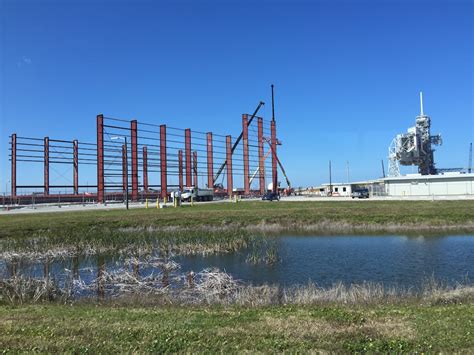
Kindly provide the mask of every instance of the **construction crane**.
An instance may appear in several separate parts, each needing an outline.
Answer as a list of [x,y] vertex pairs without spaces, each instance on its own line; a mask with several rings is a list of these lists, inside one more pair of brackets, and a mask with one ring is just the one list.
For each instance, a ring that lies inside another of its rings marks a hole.
[[[247,123],[247,128],[251,123],[256,116],[261,107],[265,104],[263,101],[260,101],[257,107]],[[213,184],[215,184],[220,175],[226,166],[227,164],[227,160],[225,160],[218,170],[216,174],[213,178]],[[243,137],[243,132],[241,132],[241,133],[235,142],[232,147],[231,151],[232,155]]]
[[[275,156],[277,163],[279,166],[286,180],[288,187],[289,190],[291,190],[291,183],[281,162],[276,154],[275,155]],[[267,138],[263,138],[265,139],[263,140],[267,142],[269,146],[271,151],[273,152],[273,148],[271,143],[271,139]],[[277,145],[281,145],[281,142],[277,141]]]

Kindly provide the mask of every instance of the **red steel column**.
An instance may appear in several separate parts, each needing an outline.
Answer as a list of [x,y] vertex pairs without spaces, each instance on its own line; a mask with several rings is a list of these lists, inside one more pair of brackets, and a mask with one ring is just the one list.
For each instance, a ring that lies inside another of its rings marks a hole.
[[213,147],[212,132],[208,132],[207,135],[207,165],[208,183],[207,181],[208,188],[212,189],[214,184],[213,179]]
[[278,190],[277,163],[277,153],[276,148],[277,150],[276,137],[276,123],[273,119],[271,122],[271,134],[272,156],[272,174],[273,192],[277,192]]
[[178,153],[178,169],[179,187],[180,191],[183,191],[183,154],[182,150],[179,150]]
[[104,203],[104,140],[103,119],[103,115],[97,115],[97,195],[98,203]]
[[186,128],[185,133],[185,157],[186,177],[186,187],[191,187],[192,185],[191,158],[191,130]]
[[265,186],[265,165],[264,152],[263,131],[263,120],[262,118],[258,118],[258,146],[259,168],[259,183],[260,193],[262,196],[265,192],[266,187]]
[[12,197],[16,197],[17,188],[16,177],[17,170],[16,168],[16,164],[17,152],[16,154],[17,148],[17,136],[16,134],[12,134],[11,149],[11,179],[11,195]]
[[193,168],[194,186],[197,187],[198,187],[198,170],[197,155],[197,151],[194,151],[193,154]]
[[126,150],[127,148],[124,143],[122,146],[122,189],[124,194],[126,190],[128,182],[128,174],[127,167],[128,169],[127,162],[127,154]]
[[143,187],[145,192],[147,193],[148,191],[148,173],[147,154],[147,148],[145,145],[143,148],[142,158],[143,162]]
[[44,140],[44,195],[49,195],[49,137],[45,137]]
[[78,168],[78,140],[74,140],[73,143],[73,182],[74,186],[73,190],[75,195],[78,195],[79,191],[79,187]]
[[137,129],[137,121],[132,119],[131,124],[131,137],[132,171],[132,193],[131,197],[132,201],[138,201],[138,164]]
[[243,153],[244,175],[244,192],[246,195],[250,194],[249,170],[249,157],[248,134],[248,115],[243,113],[242,118],[243,141]]
[[233,183],[232,162],[232,141],[231,136],[226,136],[226,151],[227,181],[227,192],[230,199],[232,197],[233,187]]
[[164,198],[167,196],[167,154],[166,149],[167,151],[166,140],[166,125],[160,125],[160,162],[161,184],[161,197]]

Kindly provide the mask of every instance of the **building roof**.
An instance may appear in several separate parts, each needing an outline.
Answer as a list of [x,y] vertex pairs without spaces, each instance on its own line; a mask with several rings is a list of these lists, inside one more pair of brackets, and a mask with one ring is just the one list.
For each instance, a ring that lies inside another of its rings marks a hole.
[[474,173],[468,173],[451,172],[435,175],[408,174],[403,176],[391,177],[387,177],[381,180],[386,181],[416,181],[439,180],[474,180]]

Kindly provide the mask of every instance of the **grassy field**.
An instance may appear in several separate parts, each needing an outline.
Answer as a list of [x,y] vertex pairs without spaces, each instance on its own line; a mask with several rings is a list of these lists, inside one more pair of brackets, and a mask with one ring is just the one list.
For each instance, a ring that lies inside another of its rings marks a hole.
[[27,237],[44,232],[65,234],[92,230],[96,232],[130,228],[154,228],[163,230],[172,228],[196,230],[223,229],[262,231],[281,231],[290,230],[295,231],[348,233],[359,232],[379,232],[454,231],[462,233],[474,233],[474,201],[374,201],[354,202],[347,202],[284,202],[272,203],[252,202],[209,204],[202,204],[178,208],[158,209],[106,210],[77,212],[6,215],[0,216],[0,238],[11,237]]
[[[4,302],[0,304],[0,349],[13,352],[30,351],[57,352],[158,352],[313,351],[346,352],[350,351],[401,352],[474,352],[474,300],[470,297],[439,300],[415,298],[386,302],[384,298],[374,303],[356,302],[350,305],[342,302],[300,305],[284,303],[270,306],[251,306],[157,305],[142,303],[127,304],[112,300],[104,304],[81,300],[68,305],[40,300],[38,304],[8,305]],[[164,250],[172,245],[181,253],[198,251],[221,252],[236,250],[254,242],[259,234],[284,232],[331,233],[442,233],[474,233],[474,201],[376,201],[350,202],[284,202],[272,203],[252,202],[209,204],[163,209],[104,210],[79,212],[6,215],[0,216],[0,236],[2,251],[24,249],[36,258],[39,251],[74,247],[74,251],[96,245],[97,253],[116,248],[130,253],[130,244],[137,245],[141,251],[156,247],[157,239]]]
[[223,307],[166,307],[156,308],[84,305],[73,306],[43,305],[13,307],[0,305],[0,348],[7,352],[25,351],[114,353],[119,352],[178,352],[293,351],[340,351],[453,352],[474,352],[474,305],[423,305],[419,304],[364,306],[350,308],[342,306],[284,306],[257,308]]

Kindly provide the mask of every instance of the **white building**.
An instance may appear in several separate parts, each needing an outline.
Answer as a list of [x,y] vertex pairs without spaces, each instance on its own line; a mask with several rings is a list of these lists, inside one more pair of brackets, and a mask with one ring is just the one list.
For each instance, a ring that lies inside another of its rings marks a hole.
[[431,175],[409,174],[404,176],[390,177],[384,178],[385,188],[386,194],[390,196],[428,196],[451,195],[470,195],[474,194],[474,174],[460,173],[445,173],[438,175]]
[[330,185],[328,184],[323,184],[320,189],[320,192],[321,196],[328,196],[330,193],[332,187],[332,196],[340,196],[344,197],[351,196],[352,189],[350,183],[334,183]]

